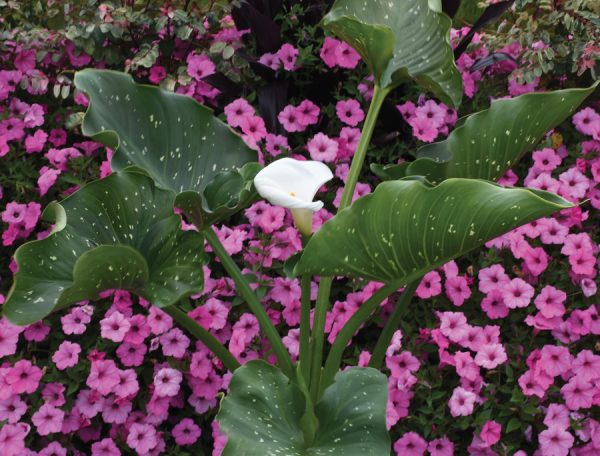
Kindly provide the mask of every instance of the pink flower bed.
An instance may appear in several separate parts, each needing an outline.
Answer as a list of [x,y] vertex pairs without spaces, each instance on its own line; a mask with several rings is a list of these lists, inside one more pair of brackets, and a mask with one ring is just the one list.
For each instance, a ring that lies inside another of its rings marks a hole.
[[[552,191],[580,206],[524,226],[488,243],[485,248],[427,274],[418,288],[409,312],[387,351],[386,370],[390,380],[387,419],[397,455],[567,455],[590,456],[600,454],[600,379],[598,274],[600,187],[600,112],[597,100],[547,137],[519,167],[508,172],[499,183]],[[199,343],[195,344],[164,312],[122,290],[110,290],[98,302],[86,302],[22,329],[0,319],[0,455],[99,455],[220,454],[226,440],[214,418],[220,395],[226,393],[231,374]],[[314,230],[331,217],[358,141],[372,87],[359,55],[343,42],[316,34],[281,45],[277,51],[259,54],[256,60],[282,74],[295,90],[275,114],[274,128],[256,100],[257,84],[246,69],[237,69],[208,49],[219,41],[241,49],[243,35],[226,16],[202,37],[207,43],[198,47],[163,30],[164,40],[175,43],[171,57],[161,55],[150,67],[133,70],[137,79],[157,85],[179,71],[184,76],[174,90],[210,105],[258,151],[266,164],[282,154],[329,163],[337,178],[323,190],[326,206],[314,215]],[[88,99],[79,92],[60,99],[52,93],[61,72],[89,66],[123,68],[124,62],[112,64],[84,53],[60,34],[48,33],[34,39],[16,34],[5,44],[0,59],[0,203],[2,242],[0,253],[0,304],[8,292],[15,266],[10,257],[25,240],[45,237],[51,228],[41,220],[42,209],[51,201],[68,195],[81,183],[110,174],[111,151],[83,137],[72,117],[84,111]],[[301,238],[285,209],[260,201],[216,231],[226,249],[245,268],[293,358],[299,351],[300,289],[299,280],[280,277],[284,262],[301,249]],[[205,290],[188,302],[189,315],[226,345],[239,361],[274,358],[258,324],[216,262],[205,268]],[[456,124],[460,113],[420,93],[398,93],[392,106],[394,139],[372,148],[368,159],[375,164],[396,161],[421,143],[444,139]],[[493,52],[480,45],[459,60],[469,106],[485,108],[490,97],[515,96],[525,92],[558,88],[558,82],[519,84],[511,78],[512,62],[501,62],[485,70],[469,71],[475,60]],[[330,344],[344,324],[381,284],[337,281],[334,286],[335,301],[325,323]],[[376,317],[356,336],[346,353],[348,364],[367,365],[376,335],[394,304],[394,298],[385,301]],[[240,76],[247,87],[245,96],[228,96],[203,79],[218,72]],[[306,79],[322,77],[328,71],[337,79],[326,99]],[[365,171],[357,187],[355,198],[370,192],[378,180]],[[519,56],[519,45],[503,51]]]

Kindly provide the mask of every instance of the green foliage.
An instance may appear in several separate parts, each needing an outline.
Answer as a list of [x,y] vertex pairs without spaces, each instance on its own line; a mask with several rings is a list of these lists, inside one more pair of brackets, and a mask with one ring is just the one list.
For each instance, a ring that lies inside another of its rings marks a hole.
[[93,70],[84,70],[77,73],[75,79],[76,86],[90,97],[90,105],[83,122],[82,133],[116,150],[111,166],[118,170],[134,166],[145,171],[162,188],[169,189],[179,194],[178,205],[188,212],[194,212],[204,222],[213,223],[248,205],[255,196],[251,181],[258,170],[258,164],[248,165],[257,159],[257,154],[246,146],[242,139],[225,124],[214,116],[210,109],[199,104],[191,98],[165,91],[155,86],[136,84],[129,75],[113,71]]
[[51,312],[79,301],[97,298],[99,293],[107,289],[120,289],[132,291],[159,307],[171,306],[181,299],[203,289],[202,266],[205,262],[202,236],[194,232],[180,231],[180,218],[173,214],[174,193],[156,187],[151,179],[138,173],[124,172],[90,183],[60,203],[53,203],[46,208],[43,217],[55,226],[48,238],[23,244],[14,254],[18,269],[2,313],[15,324],[26,325],[42,319]]
[[461,77],[455,65],[450,40],[451,19],[437,9],[432,9],[432,5],[440,2],[431,2],[427,0],[413,0],[397,3],[384,0],[369,1],[361,0],[337,0],[330,11],[323,20],[324,26],[354,47],[366,62],[378,85],[383,88],[395,86],[412,79],[450,105],[458,106],[462,98],[462,84]]
[[414,177],[380,184],[373,194],[366,195],[325,224],[310,240],[296,268],[297,274],[313,274],[327,276],[341,275],[362,277],[381,282],[405,284],[500,235],[528,222],[572,206],[569,202],[550,193],[535,190],[506,188],[484,181],[468,179],[448,179],[435,186],[421,178]]
[[551,92],[530,93],[513,98],[493,101],[490,108],[462,119],[456,129],[452,131],[446,140],[422,147],[417,153],[417,160],[389,166],[372,165],[373,172],[385,180],[414,175],[424,176],[434,184],[448,178],[477,178],[495,181],[499,178],[537,144],[546,133],[569,117],[597,87],[597,83],[586,89],[570,89]]
[[523,48],[519,68],[515,72],[521,82],[531,82],[538,77],[554,74],[569,74],[581,76],[587,73],[594,79],[598,79],[600,70],[600,22],[598,18],[600,14],[600,3],[596,0],[571,0],[559,1],[517,0],[512,11],[501,25],[497,33],[488,33],[482,41],[488,46],[496,49],[517,41]]
[[373,369],[363,368],[354,368],[338,373],[333,384],[326,390],[315,408],[315,416],[318,422],[314,435],[307,438],[301,422],[304,414],[306,401],[304,392],[278,369],[262,361],[251,361],[235,371],[231,381],[229,394],[223,399],[217,419],[221,428],[228,436],[228,442],[222,456],[263,456],[267,454],[293,456],[322,456],[334,454],[348,456],[379,456],[390,454],[390,441],[385,424],[385,414],[387,399],[387,381],[385,375]]

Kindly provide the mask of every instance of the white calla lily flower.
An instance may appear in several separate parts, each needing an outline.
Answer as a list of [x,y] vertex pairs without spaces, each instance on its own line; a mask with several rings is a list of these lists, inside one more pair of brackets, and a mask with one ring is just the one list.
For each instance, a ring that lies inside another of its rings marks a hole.
[[312,214],[323,207],[323,201],[313,201],[315,195],[322,185],[333,178],[333,174],[327,165],[318,161],[302,161],[289,158],[283,158],[272,163],[261,170],[254,178],[254,184],[260,196],[275,205],[291,209],[294,222],[303,235],[308,235],[312,234]]

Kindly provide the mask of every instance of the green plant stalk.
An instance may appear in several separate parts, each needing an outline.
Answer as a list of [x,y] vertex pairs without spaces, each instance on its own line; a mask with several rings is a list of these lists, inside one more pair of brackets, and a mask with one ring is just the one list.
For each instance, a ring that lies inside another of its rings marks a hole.
[[322,366],[323,348],[325,336],[324,332],[327,312],[329,307],[329,299],[333,278],[329,277],[322,277],[319,287],[315,309],[315,314],[313,324],[311,347],[312,354],[311,367],[311,379],[309,389],[314,403],[317,403],[320,396],[320,383]]
[[222,265],[234,281],[238,292],[244,299],[252,312],[256,317],[261,327],[270,343],[277,358],[279,366],[285,374],[291,379],[295,379],[295,372],[291,358],[280,337],[276,329],[259,300],[250,287],[239,268],[226,251],[211,226],[203,231],[205,238],[217,256],[221,261]]
[[361,132],[361,136],[355,153],[353,157],[350,169],[348,174],[338,210],[338,212],[349,206],[351,203],[355,188],[363,166],[367,151],[382,104],[386,97],[390,93],[390,88],[380,88],[375,84],[372,98],[368,112]]
[[[367,115],[361,133],[361,137],[352,161],[339,205],[338,212],[351,205],[354,192],[366,155],[367,150],[372,136],[378,115],[384,100],[391,90],[387,88],[382,89],[375,83],[373,95]],[[312,329],[311,346],[312,358],[309,388],[314,402],[318,402],[322,388],[320,388],[322,360],[323,356],[324,334],[325,317],[330,305],[329,298],[333,279],[329,277],[322,277],[319,286],[317,301],[315,307],[315,316]]]
[[161,309],[173,318],[177,323],[205,345],[208,349],[214,353],[216,357],[222,361],[224,366],[233,373],[240,365],[234,356],[209,332],[201,326],[184,312],[176,306],[170,306]]
[[323,390],[333,383],[334,378],[340,367],[343,355],[348,343],[360,328],[370,317],[376,310],[384,299],[398,289],[398,284],[394,283],[383,287],[376,291],[367,301],[363,303],[342,328],[338,334],[331,348],[324,367],[322,375],[321,384]]
[[422,279],[420,276],[418,279],[408,284],[405,288],[396,304],[394,309],[382,331],[374,349],[370,360],[369,367],[380,369],[384,359],[388,346],[392,339],[394,333],[398,327],[402,318],[406,312],[409,304],[418,286]]
[[310,321],[311,301],[310,297],[311,287],[311,277],[308,275],[301,278],[301,310],[300,333],[300,345],[299,356],[301,373],[305,383],[308,385],[310,380],[311,364],[310,333]]

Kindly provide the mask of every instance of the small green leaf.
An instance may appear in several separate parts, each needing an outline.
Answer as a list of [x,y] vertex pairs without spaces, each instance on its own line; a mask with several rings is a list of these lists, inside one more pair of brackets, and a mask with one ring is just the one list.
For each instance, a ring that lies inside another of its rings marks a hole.
[[300,388],[289,380],[279,369],[262,361],[251,361],[235,371],[230,384],[229,394],[223,399],[217,419],[223,432],[227,433],[228,441],[222,456],[263,456],[267,455],[308,456],[342,455],[347,456],[374,456],[389,455],[391,450],[385,423],[385,411],[387,400],[387,378],[381,373],[371,368],[352,368],[338,373],[333,384],[325,390],[322,398],[314,409],[318,423],[313,444],[304,441],[301,423],[306,407],[305,397]]
[[554,194],[536,190],[504,188],[489,182],[466,179],[449,179],[436,186],[421,178],[406,179],[381,183],[374,193],[363,197],[328,221],[310,239],[295,269],[295,273],[328,276],[342,275],[362,277],[387,283],[398,281],[407,283],[498,236],[526,223],[573,205]]
[[527,152],[533,149],[543,136],[570,116],[577,108],[596,88],[600,82],[596,82],[593,86],[583,89],[569,89],[550,92],[529,93],[510,99],[495,100],[490,108],[461,119],[460,124],[444,141],[425,146],[418,150],[416,161],[387,166],[372,165],[371,170],[383,180],[391,180],[413,175],[420,175],[435,183],[450,178],[476,178],[496,181]]
[[130,75],[113,71],[87,69],[76,73],[75,82],[78,89],[84,91],[91,100],[83,121],[82,133],[116,150],[111,164],[115,170],[123,170],[133,166],[144,170],[156,183],[158,187],[173,190],[176,194],[195,193],[196,198],[188,194],[178,198],[178,205],[198,203],[196,209],[212,215],[204,225],[212,223],[244,207],[252,201],[251,181],[258,168],[257,153],[247,147],[242,138],[216,117],[210,109],[197,103],[193,98],[163,90],[158,87],[135,83]]
[[114,173],[107,178],[89,183],[60,203],[51,203],[43,213],[43,217],[54,225],[54,231],[45,239],[29,242],[18,248],[15,254],[18,269],[2,313],[15,324],[26,325],[42,319],[55,309],[65,307],[75,302],[97,298],[99,293],[107,289],[125,289],[141,296],[159,307],[171,306],[182,298],[201,291],[203,286],[202,266],[205,262],[202,235],[192,231],[185,232],[180,229],[181,219],[173,213],[174,196],[173,192],[156,188],[152,180],[146,176],[135,172]]
[[323,25],[357,50],[375,77],[376,83],[383,88],[392,88],[408,80],[412,79],[450,105],[459,106],[462,96],[462,79],[455,64],[450,39],[451,19],[439,10],[431,0],[407,0],[400,2],[385,0],[336,0],[330,12],[323,18]]

